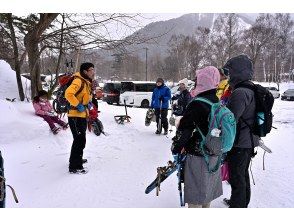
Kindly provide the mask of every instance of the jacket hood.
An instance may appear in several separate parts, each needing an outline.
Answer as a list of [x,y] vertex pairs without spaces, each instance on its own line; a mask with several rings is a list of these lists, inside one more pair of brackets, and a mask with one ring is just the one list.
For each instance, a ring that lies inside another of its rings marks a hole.
[[251,80],[253,77],[253,64],[251,59],[246,55],[239,55],[228,60],[224,66],[223,68],[225,68],[229,70],[229,85],[232,87],[236,87],[234,86],[241,82]]
[[196,71],[197,81],[195,89],[191,91],[191,96],[194,97],[203,92],[208,91],[214,89],[216,89],[220,81],[220,76],[219,72],[217,68],[212,66],[208,66],[204,68]]

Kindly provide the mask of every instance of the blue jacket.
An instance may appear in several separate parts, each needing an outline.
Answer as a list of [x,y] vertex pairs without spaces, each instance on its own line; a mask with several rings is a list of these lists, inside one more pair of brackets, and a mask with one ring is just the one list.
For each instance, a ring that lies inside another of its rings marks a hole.
[[160,102],[159,100],[161,96],[163,98],[162,109],[168,109],[169,105],[169,101],[171,98],[171,92],[169,88],[167,86],[163,85],[160,87],[156,87],[154,90],[152,95],[151,108],[160,108]]

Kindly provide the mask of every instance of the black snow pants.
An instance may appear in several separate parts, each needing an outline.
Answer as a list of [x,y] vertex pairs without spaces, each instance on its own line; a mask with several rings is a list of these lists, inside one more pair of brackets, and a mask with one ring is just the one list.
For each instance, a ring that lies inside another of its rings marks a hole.
[[[161,109],[161,123],[164,130],[168,130],[168,121],[167,117],[168,113],[168,109]],[[160,109],[158,108],[155,109],[156,122],[158,125],[160,113]]]
[[231,151],[228,153],[228,157],[229,173],[230,178],[229,182],[231,186],[230,208],[247,208],[250,201],[251,193],[250,185],[249,168],[250,163],[253,151],[251,148],[243,148],[233,147]]
[[86,118],[74,117],[68,117],[68,122],[73,136],[73,140],[69,162],[69,169],[81,169],[83,168],[82,163],[83,151],[85,147],[86,141],[86,136],[87,122]]

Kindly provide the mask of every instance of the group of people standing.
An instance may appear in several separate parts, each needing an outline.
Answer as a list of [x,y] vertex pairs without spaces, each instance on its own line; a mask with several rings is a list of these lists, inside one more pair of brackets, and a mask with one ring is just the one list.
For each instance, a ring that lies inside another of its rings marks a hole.
[[[223,194],[222,183],[220,169],[213,173],[207,172],[207,168],[199,147],[201,140],[201,136],[195,128],[198,127],[205,135],[208,131],[208,117],[210,113],[210,106],[204,102],[192,101],[195,97],[203,97],[213,103],[221,101],[229,108],[236,118],[237,124],[237,134],[233,148],[228,154],[226,159],[229,165],[231,192],[231,196],[228,201],[229,207],[247,207],[250,200],[250,181],[248,171],[249,164],[253,153],[252,145],[250,141],[250,129],[244,124],[243,119],[252,124],[255,110],[255,99],[253,91],[245,87],[239,87],[238,84],[251,84],[251,80],[253,76],[253,67],[252,62],[248,56],[244,55],[240,55],[230,59],[222,68],[218,69],[212,66],[208,66],[202,69],[196,71],[195,80],[195,87],[190,93],[188,90],[188,80],[184,79],[179,82],[179,93],[172,97],[170,89],[166,86],[162,78],[158,78],[156,82],[156,87],[153,92],[152,98],[151,107],[155,109],[156,120],[157,124],[161,121],[164,134],[168,133],[168,116],[169,101],[172,99],[179,108],[173,113],[181,118],[177,130],[176,135],[173,139],[171,152],[175,154],[186,152],[187,156],[185,163],[184,174],[184,197],[185,203],[188,203],[188,207],[210,207],[210,202]],[[94,77],[94,65],[91,63],[83,63],[80,68],[80,72],[74,74],[74,79],[70,86],[66,89],[65,96],[71,107],[68,112],[68,124],[62,121],[55,116],[45,113],[53,111],[46,98],[47,94],[42,91],[34,102],[36,114],[48,122],[53,132],[56,130],[54,123],[58,123],[61,127],[65,129],[69,126],[73,136],[73,140],[69,162],[69,173],[87,173],[82,164],[88,161],[82,157],[86,142],[86,137],[88,106],[92,99],[91,88],[91,83]],[[76,95],[82,84],[84,84],[83,90]],[[159,135],[162,131],[157,129],[155,133]],[[210,159],[213,163],[216,158],[212,156]],[[257,146],[256,140],[253,146]]]
[[[244,208],[248,207],[251,195],[249,173],[248,171],[250,162],[254,152],[254,147],[258,145],[258,137],[254,137],[253,143],[251,143],[252,134],[247,124],[253,125],[256,107],[254,92],[250,89],[240,85],[252,84],[253,70],[253,65],[251,59],[245,55],[239,55],[228,60],[224,66],[218,69],[212,66],[208,66],[202,69],[196,71],[195,80],[195,87],[190,93],[187,89],[187,80],[184,79],[179,82],[179,93],[171,98],[169,89],[165,86],[162,78],[158,78],[157,83],[157,87],[153,93],[151,107],[155,109],[158,124],[158,116],[161,108],[161,116],[162,124],[166,134],[168,128],[167,117],[168,99],[177,100],[177,108],[181,110],[173,113],[181,118],[177,128],[176,136],[173,139],[171,152],[177,154],[185,152],[187,156],[185,163],[184,174],[184,197],[185,203],[188,203],[188,207],[201,207],[205,208],[210,207],[210,202],[219,197],[223,194],[220,167],[215,173],[209,173],[204,160],[204,156],[199,148],[202,138],[196,127],[197,127],[206,135],[208,131],[210,108],[208,104],[193,99],[197,97],[201,97],[206,99],[213,103],[222,102],[234,114],[237,124],[237,133],[232,150],[228,153],[225,160],[228,161],[231,190],[231,195],[230,199],[226,199],[227,204],[232,208],[237,207]],[[211,164],[215,164],[217,157],[210,157]],[[160,101],[165,101],[161,106]],[[159,133],[157,129],[156,134]]]

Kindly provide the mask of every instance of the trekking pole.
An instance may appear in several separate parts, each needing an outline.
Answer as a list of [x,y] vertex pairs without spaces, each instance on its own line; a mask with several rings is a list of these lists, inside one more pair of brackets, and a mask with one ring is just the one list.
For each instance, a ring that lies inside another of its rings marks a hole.
[[66,58],[66,63],[65,61],[66,67],[66,72],[68,75],[69,71],[69,63],[67,59]]
[[161,134],[162,128],[162,114],[161,116],[162,108],[162,102],[160,99],[160,104],[159,115],[159,119],[157,129]]
[[265,170],[265,157],[266,151],[264,151],[263,158],[263,170]]
[[252,161],[251,159],[250,166],[250,170],[252,178],[253,183],[255,186],[255,183],[252,171],[251,166],[252,168]]
[[71,74],[73,73],[73,63],[72,58],[70,62]]

